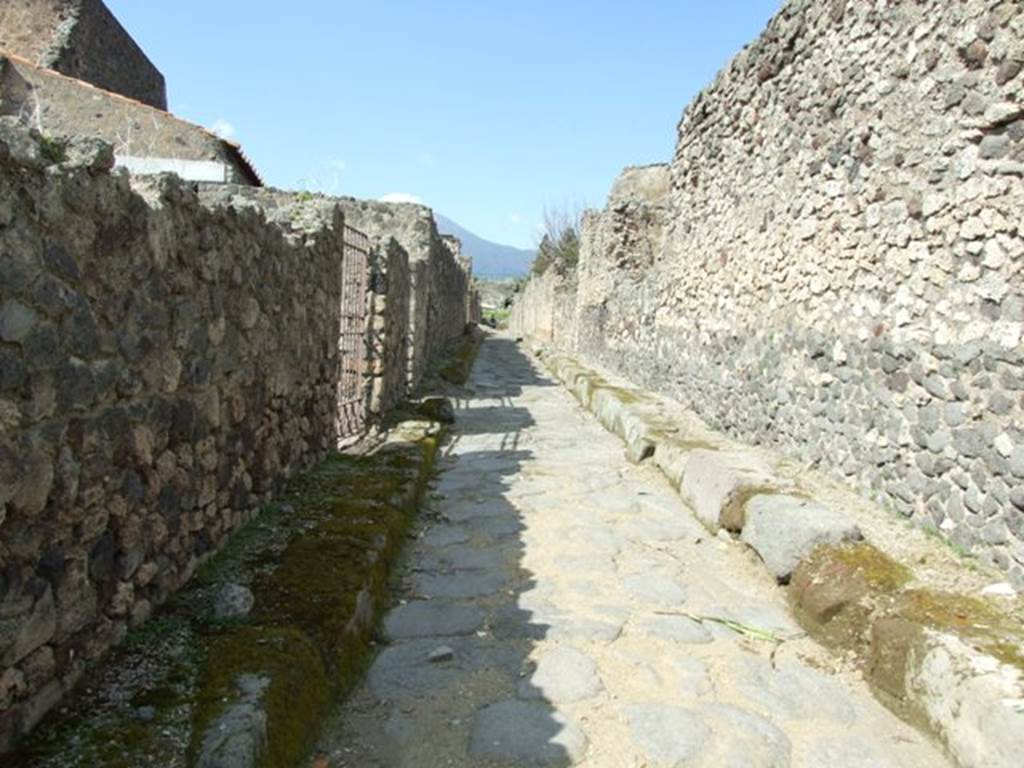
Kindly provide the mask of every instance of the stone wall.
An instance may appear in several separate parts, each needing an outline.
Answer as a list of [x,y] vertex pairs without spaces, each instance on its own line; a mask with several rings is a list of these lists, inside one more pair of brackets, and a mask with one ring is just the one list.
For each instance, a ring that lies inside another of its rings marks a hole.
[[790,0],[760,38],[739,54],[683,112],[669,185],[622,180],[602,213],[587,218],[579,274],[577,347],[589,357],[692,406],[711,425],[749,442],[775,444],[858,485],[864,492],[999,564],[1024,588],[1024,297],[1022,212],[1024,201],[1024,5],[996,0],[861,3]]
[[0,753],[17,734],[27,730],[78,680],[84,665],[115,644],[190,577],[203,556],[219,547],[294,472],[309,466],[336,446],[334,423],[341,274],[340,209],[323,210],[293,195],[290,204],[268,199],[265,207],[233,205],[223,189],[198,190],[170,176],[137,181],[111,172],[111,148],[99,144],[71,145],[68,161],[56,167],[39,139],[6,124],[0,126],[0,460]]
[[[174,176],[133,177],[113,169],[113,148],[97,140],[70,141],[58,154],[51,141],[10,118],[0,122],[0,755],[78,681],[85,666],[138,626],[294,474],[338,447],[339,380],[344,367],[339,351],[347,210],[375,209],[375,204],[238,185],[186,183]],[[382,218],[368,258],[366,398],[371,418],[379,418],[408,395],[410,364],[420,368],[465,330],[470,288],[468,269],[438,237],[429,210],[418,208]]]
[[0,115],[17,117],[46,136],[58,140],[74,137],[92,136],[113,144],[117,157],[170,158],[194,161],[211,161],[224,165],[226,181],[259,186],[262,182],[239,148],[199,126],[180,119],[169,113],[100,89],[67,76],[31,65],[24,60],[0,55]]
[[512,333],[529,337],[536,341],[565,349],[575,349],[577,342],[576,311],[576,280],[573,274],[562,276],[552,269],[539,276],[532,277],[515,297],[509,316],[509,329]]
[[167,108],[166,87],[164,77],[100,0],[6,0],[0,7],[0,49],[24,58],[33,64],[85,81],[105,90],[115,92],[162,110]]
[[469,321],[466,298],[471,285],[468,261],[462,263],[439,233],[431,209],[421,205],[404,203],[385,203],[344,198],[338,198],[350,224],[373,238],[392,237],[407,254],[410,274],[410,299],[409,358],[407,369],[410,390],[418,385],[426,371],[428,361],[442,352],[456,339],[463,334]]
[[394,238],[389,237],[379,241],[374,250],[375,265],[373,270],[370,336],[371,353],[370,374],[370,414],[377,419],[406,398],[408,383],[409,343],[408,331],[410,326],[411,279],[407,253]]

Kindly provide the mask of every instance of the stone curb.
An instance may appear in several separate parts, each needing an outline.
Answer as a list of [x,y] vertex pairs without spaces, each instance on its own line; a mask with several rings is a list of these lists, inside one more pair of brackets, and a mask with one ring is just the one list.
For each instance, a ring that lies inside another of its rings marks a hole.
[[656,401],[642,390],[614,385],[570,356],[543,348],[533,352],[603,426],[625,441],[627,459],[637,462],[650,458],[710,531],[728,530],[753,549],[780,584],[789,584],[789,596],[800,624],[819,642],[854,653],[879,699],[902,718],[938,737],[963,768],[1013,768],[1024,753],[1024,629],[1011,620],[1001,620],[987,603],[959,596],[905,589],[913,575],[864,541],[860,530],[849,516],[797,494],[789,481],[778,478],[759,456],[706,432],[689,434],[657,412]]
[[724,529],[739,535],[753,549],[780,582],[786,583],[797,565],[821,545],[863,538],[852,520],[843,513],[791,495],[791,484],[775,476],[766,463],[753,452],[708,443],[709,435],[686,435],[655,414],[655,402],[641,390],[614,385],[569,356],[542,350],[536,354],[603,426],[625,441],[627,457],[635,462],[651,458],[712,534]]

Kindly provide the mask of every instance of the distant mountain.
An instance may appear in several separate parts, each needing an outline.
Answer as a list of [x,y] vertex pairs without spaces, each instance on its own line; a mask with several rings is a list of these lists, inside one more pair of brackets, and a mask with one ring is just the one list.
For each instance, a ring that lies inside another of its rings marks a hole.
[[463,254],[470,256],[473,261],[473,274],[478,277],[491,279],[526,276],[535,256],[535,251],[516,248],[491,242],[476,235],[447,218],[435,212],[435,217],[440,233],[455,236],[461,241]]

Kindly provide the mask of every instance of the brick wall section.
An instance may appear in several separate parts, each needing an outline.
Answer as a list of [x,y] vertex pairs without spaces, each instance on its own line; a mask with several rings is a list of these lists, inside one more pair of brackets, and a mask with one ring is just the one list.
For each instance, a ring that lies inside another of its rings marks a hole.
[[39,66],[51,69],[163,110],[167,108],[166,87],[164,77],[100,0],[5,0],[0,10],[0,49],[20,56]]
[[294,473],[333,450],[341,269],[341,214],[336,206],[326,211],[293,196],[291,206],[268,195],[265,207],[232,205],[230,190],[197,190],[169,176],[136,181],[109,172],[110,148],[83,159],[76,145],[71,153],[85,164],[46,168],[36,141],[6,125],[0,127],[0,445],[0,753],[14,735],[31,727],[77,680],[85,663],[98,657],[188,579],[204,555],[213,551]]
[[712,425],[746,441],[776,445],[859,486],[866,494],[992,560],[1024,587],[1024,239],[1020,214],[1024,204],[1024,5],[995,0],[931,3],[790,0],[760,38],[738,55],[687,108],[680,123],[669,188],[661,195],[621,190],[600,215],[589,218],[578,279],[578,347],[585,355],[690,405]]
[[177,118],[168,113],[13,58],[0,56],[0,115],[17,116],[44,134],[55,139],[71,137],[94,136],[112,144],[117,155],[172,158],[220,162],[228,168],[228,180],[237,183],[259,185],[259,179],[233,146],[201,127]]

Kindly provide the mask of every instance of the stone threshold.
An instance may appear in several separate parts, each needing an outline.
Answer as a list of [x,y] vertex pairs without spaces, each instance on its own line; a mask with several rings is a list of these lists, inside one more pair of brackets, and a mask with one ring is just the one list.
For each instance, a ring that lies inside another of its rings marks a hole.
[[749,547],[786,591],[797,620],[810,636],[853,659],[880,700],[902,718],[937,738],[963,768],[1017,766],[1024,749],[1024,625],[1009,603],[922,587],[912,564],[898,562],[886,553],[885,541],[867,541],[858,523],[833,501],[816,497],[810,485],[784,474],[759,451],[738,444],[707,428],[696,415],[648,391],[617,383],[568,354],[538,347],[534,355],[605,428],[625,441],[627,459],[655,465],[710,532]]

